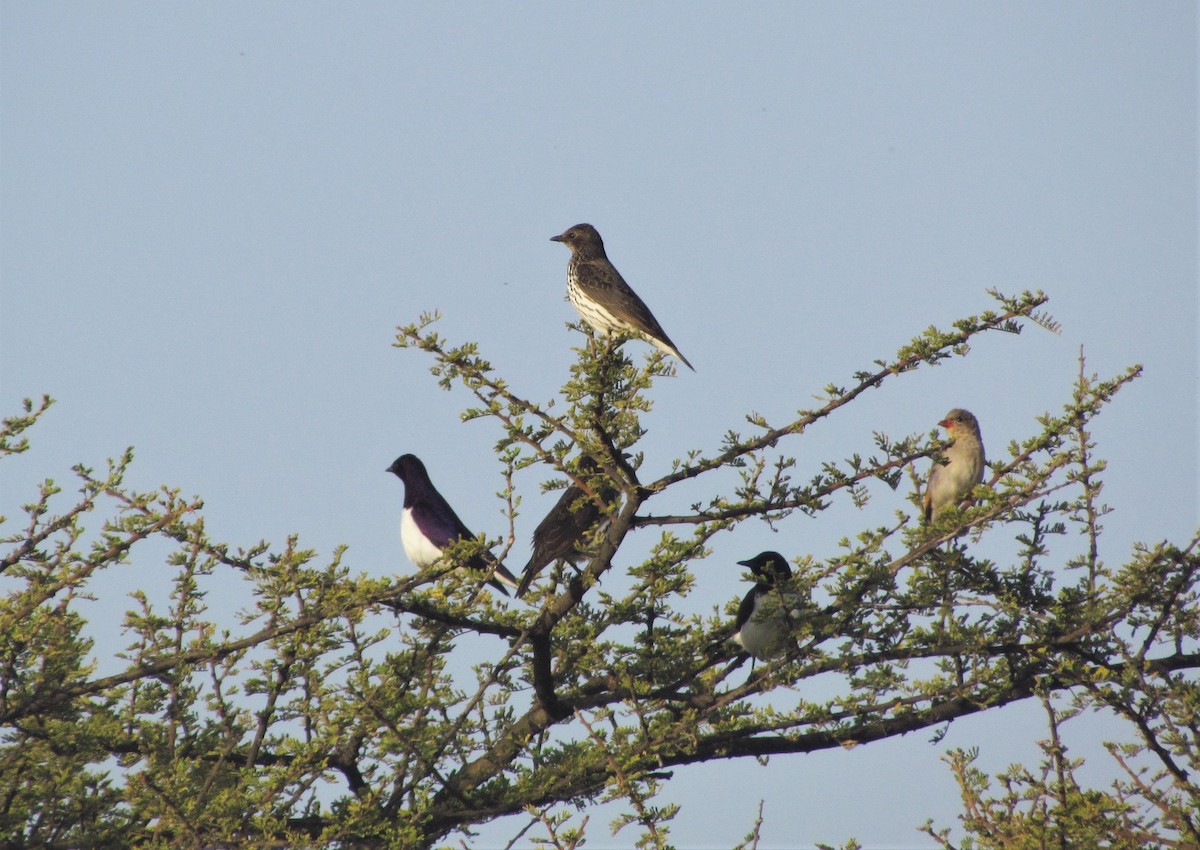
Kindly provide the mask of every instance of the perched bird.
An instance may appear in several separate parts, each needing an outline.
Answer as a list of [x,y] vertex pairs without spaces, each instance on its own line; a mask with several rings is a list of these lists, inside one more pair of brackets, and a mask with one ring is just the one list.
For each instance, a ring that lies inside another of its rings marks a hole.
[[946,429],[948,436],[955,442],[943,452],[948,463],[933,462],[923,499],[923,514],[927,522],[934,520],[947,508],[957,505],[983,479],[985,456],[978,421],[974,415],[965,409],[954,408],[938,424]]
[[564,243],[572,252],[567,271],[568,297],[582,318],[601,336],[627,331],[641,337],[665,353],[673,355],[695,372],[693,367],[672,342],[645,304],[630,287],[606,256],[603,241],[595,228],[587,223],[576,225],[550,240]]
[[756,659],[765,660],[783,653],[788,647],[791,624],[800,615],[799,600],[791,593],[783,594],[782,589],[792,575],[791,567],[778,552],[765,551],[751,559],[737,562],[751,570],[757,581],[741,602],[735,624],[735,632],[730,638]]
[[[551,510],[534,531],[532,553],[516,592],[517,597],[522,597],[541,570],[550,563],[564,559],[574,565],[587,553],[582,547],[585,537],[601,517],[601,507],[580,487],[572,482],[563,493]],[[594,474],[599,468],[593,459],[586,454],[579,457],[578,469],[581,476]],[[617,496],[616,488],[606,484],[596,493],[602,503],[611,504]]]
[[[416,566],[423,569],[430,566],[439,560],[445,547],[458,539],[473,539],[473,535],[433,485],[422,462],[412,454],[404,454],[395,460],[387,470],[401,479],[406,488],[401,523],[401,540],[406,554]],[[515,576],[489,552],[481,552],[474,555],[467,561],[466,566],[490,575],[489,583],[508,596],[502,582],[514,588],[518,585]]]

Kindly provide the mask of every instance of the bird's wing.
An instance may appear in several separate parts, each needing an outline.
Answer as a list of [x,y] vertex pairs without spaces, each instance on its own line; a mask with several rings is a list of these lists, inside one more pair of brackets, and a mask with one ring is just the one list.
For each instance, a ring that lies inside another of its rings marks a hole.
[[[477,552],[466,561],[465,566],[473,570],[490,575],[489,583],[502,593],[508,595],[505,585],[511,588],[517,588],[519,584],[517,579],[495,556],[491,551],[486,549]],[[475,537],[463,525],[462,532],[457,539],[471,539]]]
[[578,486],[570,486],[562,495],[545,519],[540,523],[533,536],[535,552],[539,552],[544,557],[538,568],[554,560],[568,558],[573,552],[582,535],[594,524],[599,515],[599,510]]
[[922,502],[923,514],[926,522],[932,521],[934,506],[934,494],[939,488],[939,480],[944,471],[943,465],[933,460],[926,485]]
[[538,573],[546,566],[556,560],[572,560],[577,545],[583,535],[599,518],[599,510],[591,499],[579,500],[586,496],[578,486],[572,485],[566,489],[544,519],[539,524],[532,535],[532,555],[526,567],[516,595],[521,596]]
[[647,306],[625,281],[620,274],[609,262],[584,264],[578,271],[589,296],[615,318],[668,342],[667,336]]
[[492,578],[490,583],[500,591],[506,595],[505,585],[514,589],[518,589],[520,585],[516,577],[503,564],[499,562],[488,551],[487,558],[484,562],[489,565],[492,570]]
[[[433,545],[440,549],[459,539],[472,539],[474,536],[441,495],[436,493],[427,498],[416,501],[411,507],[414,521]],[[466,563],[467,567],[492,574],[491,583],[498,589],[505,593],[502,583],[514,588],[518,586],[517,578],[487,550],[475,554]]]
[[540,571],[540,568],[534,565],[534,560],[532,557],[525,568],[520,581],[515,591],[516,598],[522,598],[528,590],[532,581]]
[[739,606],[735,622],[735,632],[740,630],[750,620],[753,615],[755,607],[755,601],[758,589],[757,585],[745,594]]
[[645,304],[607,260],[580,263],[574,271],[580,287],[585,290],[587,297],[611,317],[616,324],[625,326],[648,338],[655,346],[675,356],[691,369],[696,370],[674,344]]
[[423,499],[415,502],[410,506],[413,520],[417,527],[433,545],[442,550],[459,537],[471,535],[454,512],[443,502]]

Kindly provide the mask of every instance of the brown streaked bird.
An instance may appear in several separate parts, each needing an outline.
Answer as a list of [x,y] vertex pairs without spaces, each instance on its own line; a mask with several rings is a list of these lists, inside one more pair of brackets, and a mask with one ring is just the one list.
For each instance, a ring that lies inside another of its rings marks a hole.
[[583,222],[550,239],[564,243],[572,252],[567,271],[568,297],[585,322],[602,336],[623,332],[630,332],[642,338],[660,350],[677,358],[691,369],[695,370],[670,339],[645,304],[625,281],[607,257],[600,233],[591,225]]
[[[596,500],[588,496],[578,484],[572,483],[563,493],[551,510],[534,531],[532,553],[516,591],[517,598],[523,597],[535,577],[549,564],[556,561],[566,561],[576,566],[578,561],[587,555],[583,543],[588,533],[601,518],[602,511]],[[579,457],[578,466],[579,476],[595,475],[599,468],[593,459],[586,454]],[[617,498],[617,489],[606,482],[596,495],[607,506]]]
[[943,453],[948,463],[933,462],[923,499],[923,513],[926,523],[935,520],[944,510],[960,503],[983,478],[985,462],[985,454],[978,422],[975,416],[965,409],[954,408],[938,424],[946,429],[948,437],[955,441]]

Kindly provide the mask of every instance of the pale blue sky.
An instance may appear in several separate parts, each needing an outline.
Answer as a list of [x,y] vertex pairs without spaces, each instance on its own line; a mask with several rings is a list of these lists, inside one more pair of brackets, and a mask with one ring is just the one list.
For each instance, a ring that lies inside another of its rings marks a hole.
[[[524,396],[548,398],[563,381],[578,337],[565,331],[565,250],[547,238],[582,220],[597,225],[616,264],[698,370],[658,384],[644,444],[648,474],[662,472],[685,448],[711,448],[752,409],[780,423],[829,382],[843,383],[923,330],[993,306],[983,290],[1045,289],[1064,331],[984,338],[968,358],[895,381],[789,446],[806,478],[824,461],[871,451],[871,432],[924,433],[953,405],[976,412],[991,456],[1036,430],[1034,417],[1067,401],[1082,344],[1091,370],[1107,376],[1140,361],[1147,371],[1094,427],[1107,470],[1105,560],[1120,563],[1134,540],[1189,539],[1197,520],[1196,5],[1189,3],[490,4],[136,3],[0,5],[0,262],[0,414],[16,414],[21,398],[49,393],[59,399],[26,456],[6,461],[0,512],[12,516],[44,476],[70,482],[69,467],[138,449],[131,483],[146,490],[165,483],[205,497],[210,533],[239,545],[294,533],[325,554],[345,542],[351,567],[377,576],[410,569],[397,540],[401,485],[382,471],[401,452],[415,452],[473,530],[501,533],[494,426],[457,421],[467,396],[438,390],[421,355],[392,349],[393,328],[435,308],[451,341],[472,340]],[[947,825],[959,810],[954,784],[938,757],[947,746],[981,745],[989,768],[1032,757],[1037,712],[1021,708],[956,724],[939,746],[923,734],[858,750],[680,771],[666,796],[685,805],[672,833],[679,846],[730,846],[744,835],[765,798],[764,844],[777,847],[858,839],[870,847],[928,846],[913,829],[930,815]],[[863,512],[841,503],[817,519],[793,516],[776,535],[756,523],[718,541],[713,556],[698,564],[697,611],[741,594],[737,561],[766,548],[831,557],[839,539],[909,506],[881,486]],[[550,503],[527,474],[514,563],[524,563],[527,535]],[[156,566],[142,563],[119,580],[136,588]],[[483,837],[502,844],[514,828],[500,823]],[[680,492],[679,507],[705,491]]]

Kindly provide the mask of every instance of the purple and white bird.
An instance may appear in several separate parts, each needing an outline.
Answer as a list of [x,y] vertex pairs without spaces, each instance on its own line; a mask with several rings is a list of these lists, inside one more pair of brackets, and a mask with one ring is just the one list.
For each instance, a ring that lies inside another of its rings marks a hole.
[[765,660],[781,654],[788,649],[793,624],[801,614],[800,598],[784,589],[792,576],[791,568],[779,553],[766,550],[753,558],[738,563],[749,568],[756,579],[756,584],[745,596],[740,604],[735,623],[735,631],[731,639],[756,659]]
[[[404,483],[405,491],[401,524],[401,541],[406,554],[417,567],[424,569],[436,563],[441,557],[444,549],[456,540],[474,538],[472,534],[432,483],[422,462],[412,454],[404,454],[396,459],[386,471],[393,473]],[[504,585],[515,588],[519,585],[514,575],[489,552],[475,553],[464,566],[490,575],[489,583],[502,593],[508,595]]]

